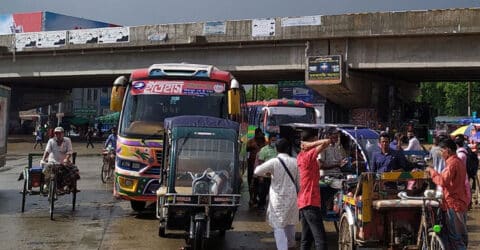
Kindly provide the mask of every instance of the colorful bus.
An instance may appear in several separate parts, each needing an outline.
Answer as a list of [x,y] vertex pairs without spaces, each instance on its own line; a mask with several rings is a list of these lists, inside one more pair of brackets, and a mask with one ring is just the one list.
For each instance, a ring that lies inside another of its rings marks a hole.
[[[164,127],[164,118],[185,115],[202,115],[233,120],[241,124],[241,133],[246,135],[247,125],[245,91],[236,79],[228,72],[209,65],[183,64],[155,64],[147,68],[133,71],[128,79],[124,76],[117,77],[112,91],[111,106],[112,111],[121,111],[119,120],[115,170],[114,197],[130,200],[132,209],[136,211],[143,210],[147,203],[156,202],[156,191],[159,186],[160,171],[168,172],[163,166],[167,166],[162,156]],[[247,136],[243,136],[245,141]]]
[[269,133],[279,133],[280,131],[279,126],[283,124],[294,123],[306,123],[315,124],[320,116],[319,111],[314,108],[313,104],[308,103],[300,100],[280,99],[274,99],[267,101],[261,101],[249,102],[247,103],[248,109],[248,137],[249,139],[253,137],[256,128],[260,128],[267,137]]

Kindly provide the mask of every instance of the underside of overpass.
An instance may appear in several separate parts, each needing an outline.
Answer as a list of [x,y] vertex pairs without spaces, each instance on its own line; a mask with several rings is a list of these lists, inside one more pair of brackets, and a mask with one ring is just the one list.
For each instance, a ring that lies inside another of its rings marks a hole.
[[[347,109],[362,108],[389,108],[393,105],[384,103],[393,97],[408,101],[414,99],[419,81],[480,81],[480,27],[478,23],[480,9],[459,9],[389,13],[367,13],[348,15],[322,16],[320,25],[287,27],[281,26],[282,18],[276,18],[276,31],[274,36],[258,37],[252,36],[252,20],[227,21],[225,34],[208,36],[202,33],[204,23],[186,24],[172,24],[130,27],[131,40],[127,43],[90,45],[68,44],[61,48],[50,48],[28,49],[16,52],[12,47],[13,36],[0,37],[0,66],[0,84],[10,85],[14,92],[27,93],[40,89],[67,91],[72,88],[111,86],[114,79],[120,75],[128,75],[134,68],[144,68],[156,63],[173,63],[183,62],[215,65],[219,68],[233,73],[239,81],[248,84],[275,84],[281,80],[301,80],[305,79],[306,56],[341,55],[343,62],[343,81],[339,84],[310,86],[333,103]],[[148,38],[152,31],[168,34],[168,40],[151,42]],[[20,110],[31,106],[28,100],[17,105]]]

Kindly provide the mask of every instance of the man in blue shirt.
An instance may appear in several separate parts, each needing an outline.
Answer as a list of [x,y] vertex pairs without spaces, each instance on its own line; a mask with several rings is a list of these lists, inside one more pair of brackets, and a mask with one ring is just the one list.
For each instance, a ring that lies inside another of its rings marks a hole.
[[111,133],[108,137],[105,143],[105,148],[108,148],[109,144],[114,150],[115,152],[116,146],[117,136],[116,127],[112,127],[111,132]]
[[406,158],[401,151],[393,150],[389,145],[390,141],[389,137],[387,133],[381,133],[379,139],[381,152],[376,152],[373,156],[373,166],[371,170],[373,172],[381,173],[385,172],[398,171],[408,171],[407,166],[407,162]]

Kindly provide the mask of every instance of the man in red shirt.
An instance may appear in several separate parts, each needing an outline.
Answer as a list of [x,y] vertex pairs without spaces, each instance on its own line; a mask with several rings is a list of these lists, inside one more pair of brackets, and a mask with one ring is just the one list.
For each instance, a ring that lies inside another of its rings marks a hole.
[[321,213],[319,180],[320,178],[319,167],[317,159],[318,154],[327,148],[330,142],[330,139],[319,140],[316,131],[312,129],[305,129],[302,133],[302,138],[301,150],[297,157],[297,162],[300,175],[300,188],[297,202],[302,226],[301,245],[301,249],[304,250],[310,249],[312,243],[314,240],[315,249],[327,249],[326,235]]
[[456,146],[454,141],[450,139],[447,139],[440,142],[439,145],[442,156],[445,159],[446,163],[445,169],[440,173],[439,173],[431,167],[427,168],[431,176],[434,183],[442,187],[444,195],[444,199],[442,203],[442,207],[444,214],[445,235],[444,239],[447,249],[466,249],[468,242],[468,235],[466,225],[466,217],[469,201],[465,185],[466,175],[466,168],[456,154]]

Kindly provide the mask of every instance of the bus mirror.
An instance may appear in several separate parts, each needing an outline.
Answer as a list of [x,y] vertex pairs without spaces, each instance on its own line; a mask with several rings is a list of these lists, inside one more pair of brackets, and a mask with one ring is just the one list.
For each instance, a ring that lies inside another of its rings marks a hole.
[[116,78],[113,85],[116,86],[121,86],[126,87],[128,80],[125,76],[120,76]]
[[236,115],[240,114],[240,91],[237,89],[232,89],[228,90],[228,113],[231,115]]
[[234,78],[231,80],[230,87],[230,89],[239,89],[240,87],[240,85],[238,81]]
[[121,111],[121,109],[125,92],[126,87],[128,82],[128,79],[124,76],[120,76],[115,79],[113,86],[111,94],[110,106],[110,110],[116,112]]
[[112,88],[110,104],[110,107],[111,111],[115,111],[116,112],[121,111],[121,109],[125,92],[126,87],[118,85]]

